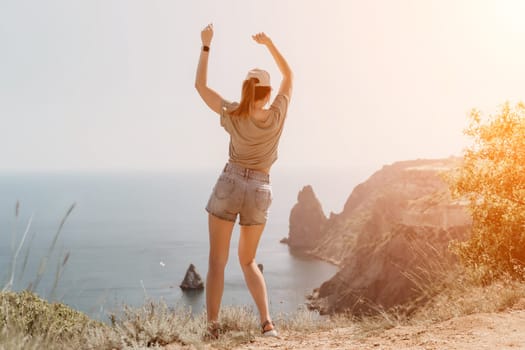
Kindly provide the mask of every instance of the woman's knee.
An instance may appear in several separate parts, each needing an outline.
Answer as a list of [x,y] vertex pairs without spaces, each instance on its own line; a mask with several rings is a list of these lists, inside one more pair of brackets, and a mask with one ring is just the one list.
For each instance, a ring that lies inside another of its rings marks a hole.
[[208,262],[208,266],[210,270],[224,270],[226,266],[228,258],[220,257],[210,257]]
[[248,267],[256,262],[253,256],[248,255],[244,254],[241,252],[239,252],[238,257],[239,263],[242,268]]

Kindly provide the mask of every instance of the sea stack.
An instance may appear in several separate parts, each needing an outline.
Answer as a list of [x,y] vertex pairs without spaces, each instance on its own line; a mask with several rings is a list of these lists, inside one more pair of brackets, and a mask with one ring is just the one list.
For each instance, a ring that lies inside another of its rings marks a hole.
[[318,242],[322,237],[323,233],[323,227],[327,221],[327,219],[322,209],[322,207],[311,186],[307,185],[299,192],[297,202],[294,206],[291,211],[289,223],[289,237],[280,241],[286,243],[292,248],[296,248],[307,251],[317,246]]
[[204,289],[204,284],[199,274],[196,270],[195,266],[191,263],[188,268],[185,276],[184,279],[181,284],[180,287],[183,291],[190,290],[200,290]]

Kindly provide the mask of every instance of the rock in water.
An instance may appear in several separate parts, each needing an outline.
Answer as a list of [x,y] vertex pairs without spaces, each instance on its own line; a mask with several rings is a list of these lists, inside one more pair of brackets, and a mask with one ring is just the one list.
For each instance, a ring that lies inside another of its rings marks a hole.
[[262,263],[260,263],[257,265],[259,269],[261,272],[262,273],[263,273],[264,267]]
[[204,284],[199,274],[196,270],[194,265],[190,264],[183,281],[179,287],[183,290],[201,290],[204,288]]
[[317,246],[318,242],[322,236],[323,232],[323,227],[327,220],[320,203],[310,185],[307,185],[298,193],[298,201],[293,208],[290,215],[289,234],[289,238],[280,241],[287,244],[293,248],[297,248],[301,250],[308,250]]

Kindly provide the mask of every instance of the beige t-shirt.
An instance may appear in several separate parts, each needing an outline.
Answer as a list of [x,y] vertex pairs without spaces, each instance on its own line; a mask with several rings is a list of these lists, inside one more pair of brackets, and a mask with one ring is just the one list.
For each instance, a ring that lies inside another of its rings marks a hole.
[[222,100],[220,123],[230,135],[229,156],[229,161],[251,169],[267,169],[276,161],[279,140],[281,136],[289,102],[285,95],[279,94],[275,98],[269,109],[270,113],[266,121],[262,122],[254,120],[252,117],[243,118],[237,117],[231,117],[228,112],[236,108],[239,103]]

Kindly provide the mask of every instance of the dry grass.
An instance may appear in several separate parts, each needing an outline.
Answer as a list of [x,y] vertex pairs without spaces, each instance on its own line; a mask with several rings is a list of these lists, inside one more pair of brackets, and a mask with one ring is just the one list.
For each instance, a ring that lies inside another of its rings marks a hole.
[[318,314],[308,310],[305,306],[295,312],[288,314],[281,314],[276,317],[274,321],[279,330],[295,332],[307,332],[327,330],[336,326],[336,320],[341,321],[347,317],[335,316],[333,319],[330,317],[319,316]]
[[3,328],[0,332],[0,349],[21,350],[39,350],[43,348],[61,348],[59,347],[54,347],[54,344],[51,344],[40,337],[32,337],[22,332],[7,328]]
[[498,279],[487,285],[482,284],[475,276],[464,270],[456,270],[447,282],[440,286],[440,291],[422,307],[417,310],[412,317],[414,322],[437,322],[447,320],[456,317],[477,313],[500,312],[510,309],[519,305],[525,300],[525,283],[515,280],[507,276]]
[[[73,310],[62,304],[50,304],[30,292],[14,293],[0,293],[3,301],[0,305],[0,349],[12,349],[17,350],[39,348],[72,349],[95,349],[108,350],[157,348],[172,344],[197,349],[204,348],[207,343],[217,349],[228,349],[252,342],[260,333],[259,318],[251,308],[243,307],[223,307],[219,321],[220,327],[220,336],[218,340],[205,340],[206,326],[206,317],[205,313],[192,317],[190,310],[184,307],[170,308],[163,302],[149,302],[139,308],[124,307],[120,314],[110,315],[110,325],[89,320],[84,314]],[[340,316],[331,319],[319,317],[304,308],[292,314],[282,314],[275,318],[275,324],[280,331],[289,332],[311,332],[324,330],[343,325],[345,318]]]
[[0,292],[0,348],[15,349],[25,349],[44,344],[55,349],[69,349],[71,344],[80,344],[86,329],[102,326],[99,322],[91,320],[84,314],[59,303],[49,303],[30,292],[25,291],[20,293],[8,292]]
[[[457,265],[446,267],[441,265],[441,270],[427,271],[421,271],[418,277],[412,276],[412,278],[417,278],[417,285],[421,292],[421,297],[405,305],[389,310],[379,310],[377,315],[352,319],[359,330],[355,334],[361,337],[375,336],[387,329],[402,325],[422,325],[426,326],[458,317],[479,313],[487,313],[502,312],[514,308],[525,309],[525,283],[507,276],[500,277],[487,284],[484,278],[485,274]],[[431,275],[438,278],[432,282],[422,282]]]
[[111,325],[91,329],[85,334],[86,342],[85,349],[113,349],[144,348],[162,346],[173,343],[178,343],[184,345],[198,343],[202,328],[200,320],[192,318],[189,310],[184,308],[171,309],[163,302],[149,302],[139,308],[124,307],[121,315],[110,314]]
[[[250,307],[226,307],[221,311],[220,324],[220,339],[212,341],[204,340],[206,328],[206,314],[191,316],[191,312],[183,307],[171,308],[162,302],[149,302],[139,308],[124,307],[120,315],[111,315],[109,325],[89,320],[83,315],[62,305],[58,308],[34,296],[26,298],[24,303],[17,302],[12,293],[0,305],[0,349],[12,349],[16,350],[44,348],[63,349],[138,349],[159,348],[169,345],[201,350],[207,346],[217,349],[229,349],[252,342],[260,332],[258,316]],[[500,279],[489,285],[481,285],[474,275],[458,269],[449,275],[446,281],[427,286],[432,297],[420,302],[418,309],[410,305],[387,311],[381,311],[377,315],[358,318],[345,314],[329,317],[320,317],[304,309],[292,314],[280,314],[275,319],[276,327],[284,333],[320,332],[335,328],[350,327],[356,329],[351,333],[360,338],[366,338],[399,325],[426,325],[473,313],[498,312],[517,307],[525,308],[525,284],[511,279]]]

